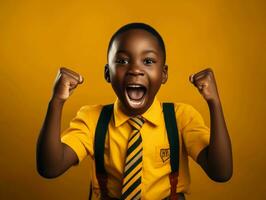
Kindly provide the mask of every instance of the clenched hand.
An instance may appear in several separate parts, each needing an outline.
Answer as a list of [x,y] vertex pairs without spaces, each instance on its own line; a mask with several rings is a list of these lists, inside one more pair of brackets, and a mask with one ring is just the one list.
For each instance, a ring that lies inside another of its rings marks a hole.
[[53,92],[53,98],[56,98],[63,101],[67,100],[74,90],[78,85],[83,83],[84,80],[82,76],[79,74],[69,69],[62,67],[59,71],[57,76],[56,79]]
[[208,68],[206,69],[201,71],[195,74],[192,74],[189,78],[190,82],[197,88],[200,93],[204,98],[207,102],[214,101],[219,101],[219,97],[215,79],[212,69]]

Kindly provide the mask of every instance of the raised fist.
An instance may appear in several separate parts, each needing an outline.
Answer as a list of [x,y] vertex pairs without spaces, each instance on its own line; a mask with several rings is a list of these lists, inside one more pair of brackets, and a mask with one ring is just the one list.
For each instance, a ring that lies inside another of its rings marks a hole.
[[62,67],[59,71],[56,78],[53,93],[53,98],[56,98],[63,101],[67,100],[69,96],[73,93],[74,89],[80,84],[82,84],[84,79],[83,78],[81,75],[69,69]]
[[212,69],[208,68],[206,69],[201,71],[195,74],[192,74],[189,78],[190,82],[198,89],[200,93],[204,98],[207,102],[214,101],[219,101],[219,97],[215,79]]

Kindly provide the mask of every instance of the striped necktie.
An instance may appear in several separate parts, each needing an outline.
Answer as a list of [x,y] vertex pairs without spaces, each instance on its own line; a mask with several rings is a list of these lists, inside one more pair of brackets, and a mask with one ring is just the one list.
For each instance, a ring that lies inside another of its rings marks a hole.
[[127,147],[126,160],[125,164],[123,181],[122,190],[122,194],[121,199],[123,200],[127,200],[132,199],[137,200],[141,198],[141,185],[142,163],[142,150],[143,152],[142,144],[142,140],[140,132],[140,130],[144,123],[144,119],[139,116],[140,117],[130,118],[128,121],[129,123],[132,127],[132,132],[129,139]]

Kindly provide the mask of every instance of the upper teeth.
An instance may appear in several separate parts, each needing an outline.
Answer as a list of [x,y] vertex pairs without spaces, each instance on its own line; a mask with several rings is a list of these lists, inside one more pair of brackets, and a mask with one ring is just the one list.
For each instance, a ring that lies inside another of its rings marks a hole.
[[136,88],[143,87],[140,85],[136,85],[132,84],[134,85],[128,85],[128,87],[131,87]]

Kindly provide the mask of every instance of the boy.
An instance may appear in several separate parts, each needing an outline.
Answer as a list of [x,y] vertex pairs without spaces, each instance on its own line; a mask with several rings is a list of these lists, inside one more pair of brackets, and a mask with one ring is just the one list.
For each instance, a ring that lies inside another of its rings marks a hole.
[[[189,184],[188,155],[192,157],[213,181],[224,182],[230,179],[232,175],[232,158],[230,138],[228,134],[212,69],[206,69],[190,77],[190,82],[194,84],[207,102],[210,112],[211,130],[206,127],[199,113],[191,106],[180,103],[175,103],[174,108],[177,125],[179,132],[180,163],[177,188],[171,180],[177,180],[175,175],[171,178],[171,173],[169,157],[169,146],[161,104],[156,97],[157,92],[162,84],[166,83],[168,76],[168,67],[165,63],[166,57],[164,42],[158,32],[148,25],[140,23],[133,23],[124,26],[117,31],[110,40],[107,57],[108,63],[105,67],[105,80],[110,83],[118,98],[114,104],[112,117],[109,123],[104,146],[104,164],[108,179],[103,179],[96,174],[95,161],[92,165],[92,193],[94,199],[163,199],[168,197],[172,199],[185,199],[184,194],[189,192]],[[65,68],[61,68],[55,84],[53,93],[39,138],[37,146],[37,163],[38,171],[43,177],[52,178],[59,176],[72,166],[77,164],[89,154],[94,160],[95,134],[96,127],[103,105],[82,107],[75,118],[71,121],[70,126],[65,132],[61,139],[60,134],[60,125],[62,109],[65,102],[76,87],[83,82],[82,76],[77,73]]]

